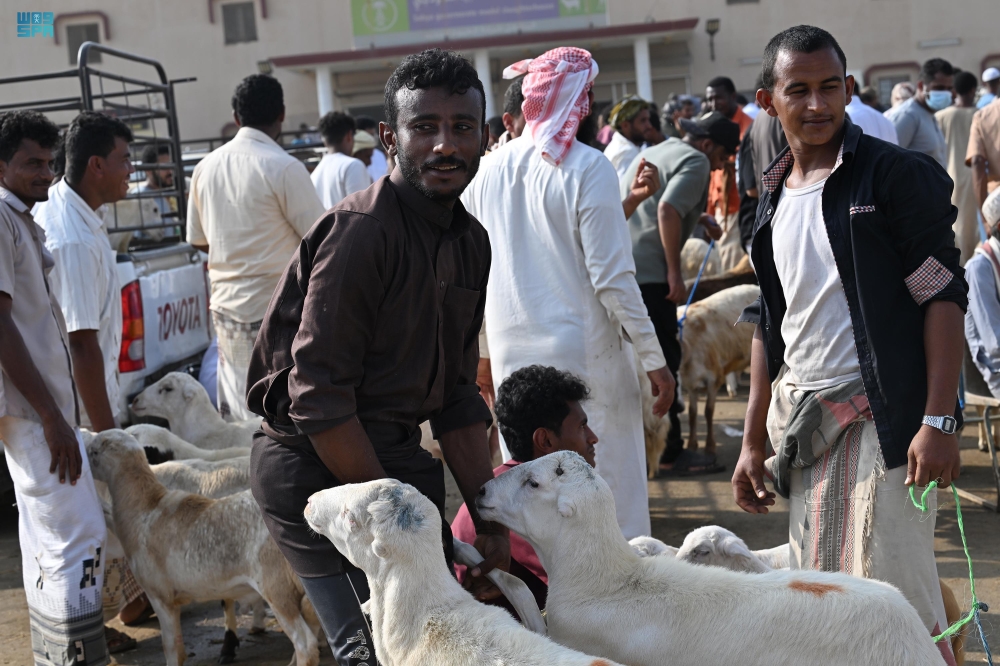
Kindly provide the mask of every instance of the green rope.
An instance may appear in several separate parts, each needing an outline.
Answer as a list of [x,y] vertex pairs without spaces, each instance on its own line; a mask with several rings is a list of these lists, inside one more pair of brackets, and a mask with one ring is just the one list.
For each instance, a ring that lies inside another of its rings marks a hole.
[[[972,602],[970,611],[965,617],[950,626],[942,633],[934,638],[935,642],[940,641],[957,633],[969,623],[975,621],[979,626],[978,617],[980,610],[986,611],[985,604],[980,603],[976,595],[972,561],[967,542],[965,533],[963,516],[956,486],[952,483],[951,487],[956,505],[957,520],[969,571],[970,591]],[[927,512],[927,495],[938,486],[937,481],[931,481],[923,492],[918,503],[915,497],[914,485],[909,486],[909,493],[912,503],[922,512]],[[980,637],[988,655],[989,648],[985,640],[985,636]]]

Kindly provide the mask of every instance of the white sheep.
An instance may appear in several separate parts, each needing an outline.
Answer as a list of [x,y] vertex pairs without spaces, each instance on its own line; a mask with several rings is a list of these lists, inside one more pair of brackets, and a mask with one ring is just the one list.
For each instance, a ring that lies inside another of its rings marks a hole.
[[137,582],[144,589],[159,619],[167,666],[182,666],[186,656],[180,624],[180,607],[192,602],[242,598],[256,592],[268,602],[278,622],[295,647],[296,666],[318,666],[319,660],[317,640],[302,614],[303,588],[267,531],[256,503],[248,490],[216,500],[165,488],[155,477],[137,440],[122,430],[108,430],[95,437],[86,446],[94,477],[108,485],[112,500],[113,523]]
[[943,660],[918,615],[898,590],[887,584],[840,574],[805,571],[774,571],[754,575],[698,566],[668,557],[639,558],[623,537],[616,521],[613,497],[606,482],[575,452],[562,451],[522,464],[485,484],[475,502],[482,519],[500,522],[526,539],[533,546],[549,576],[546,616],[550,637],[567,646],[636,666],[731,664],[765,666],[810,663],[833,665],[881,664],[940,665]]
[[[709,243],[701,239],[689,238],[682,247],[681,254],[681,268],[682,276],[685,281],[693,280],[697,277],[709,248]],[[703,279],[717,275],[721,272],[721,262],[717,247],[712,252],[702,274]]]
[[698,449],[697,426],[697,391],[704,390],[706,394],[705,416],[707,431],[705,450],[708,454],[715,453],[716,445],[713,423],[716,395],[729,373],[740,373],[749,366],[754,327],[748,324],[735,324],[743,310],[759,296],[759,286],[741,285],[724,290],[692,304],[686,309],[681,342],[682,356],[679,371],[679,383],[687,393],[688,400],[689,428],[688,449]]
[[756,573],[788,568],[790,555],[790,547],[787,543],[774,548],[760,551],[752,551],[743,540],[730,531],[719,526],[712,525],[698,528],[689,533],[675,554],[675,558],[694,564],[723,567],[733,571]]
[[[734,571],[763,572],[789,568],[791,554],[790,547],[787,543],[768,549],[751,551],[743,540],[727,529],[717,526],[705,526],[692,531],[687,535],[681,547],[676,554],[677,558],[696,564],[722,567]],[[959,620],[963,615],[953,591],[944,580],[939,580],[947,621],[950,625]],[[964,642],[968,632],[967,627],[951,638],[952,650],[957,664],[961,665],[965,661]]]
[[151,424],[138,424],[129,427],[125,430],[132,436],[144,447],[157,449],[161,453],[172,455],[173,460],[191,460],[222,461],[249,457],[250,451],[247,447],[234,447],[222,449],[205,449],[185,441],[167,429]]
[[225,421],[212,404],[207,392],[196,379],[185,373],[171,372],[145,389],[133,399],[130,407],[132,412],[138,417],[152,416],[166,419],[172,432],[184,440],[204,449],[222,449],[234,447],[251,447],[253,434],[259,426],[260,419],[230,423]]
[[677,554],[678,549],[650,536],[640,536],[632,539],[628,542],[633,551],[640,557],[653,557],[666,556],[673,557]]
[[171,490],[178,490],[210,498],[217,499],[241,492],[249,489],[249,456],[218,461],[210,461],[195,459],[166,462],[150,466],[158,481]]
[[[504,609],[481,604],[458,584],[447,568],[441,546],[441,520],[436,506],[416,489],[393,479],[385,479],[366,483],[345,485],[318,492],[309,499],[304,515],[311,528],[330,539],[341,553],[366,573],[371,593],[369,605],[374,650],[382,666],[612,666],[608,661],[590,657],[557,644],[520,626]],[[374,664],[371,646],[361,644],[354,658]]]

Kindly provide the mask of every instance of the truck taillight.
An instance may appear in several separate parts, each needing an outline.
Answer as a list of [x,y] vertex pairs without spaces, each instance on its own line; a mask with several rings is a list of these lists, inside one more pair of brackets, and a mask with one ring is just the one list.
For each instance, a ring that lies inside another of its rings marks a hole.
[[144,348],[144,325],[141,292],[139,281],[135,280],[124,286],[121,291],[122,307],[122,334],[121,349],[119,359],[119,371],[123,373],[137,371],[145,369]]

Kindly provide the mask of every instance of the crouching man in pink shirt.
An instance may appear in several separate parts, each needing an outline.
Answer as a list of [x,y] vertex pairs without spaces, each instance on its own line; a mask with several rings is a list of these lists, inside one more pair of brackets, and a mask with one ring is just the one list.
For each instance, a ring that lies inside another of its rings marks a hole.
[[[581,404],[588,396],[590,390],[579,378],[551,367],[532,365],[515,371],[501,383],[496,397],[495,410],[500,432],[512,455],[511,459],[494,469],[494,476],[499,476],[520,464],[557,451],[569,450],[581,454],[591,466],[595,466],[595,446],[599,439],[588,425],[588,418]],[[518,535],[510,533],[511,560],[509,572],[524,581],[535,596],[540,608],[544,608],[547,590],[547,575],[532,547]],[[467,507],[463,505],[450,526],[455,537],[468,543],[473,543],[477,534]],[[464,566],[456,565],[458,580],[467,588],[472,587]],[[513,611],[504,598],[491,602]],[[481,592],[477,587],[473,592]]]

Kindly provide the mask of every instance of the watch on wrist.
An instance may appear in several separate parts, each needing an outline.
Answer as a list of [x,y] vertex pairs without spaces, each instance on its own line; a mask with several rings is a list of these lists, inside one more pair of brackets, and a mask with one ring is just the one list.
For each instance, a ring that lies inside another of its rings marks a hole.
[[951,416],[929,416],[925,415],[921,423],[938,429],[945,434],[951,435],[955,433],[957,428],[957,422],[955,418]]

